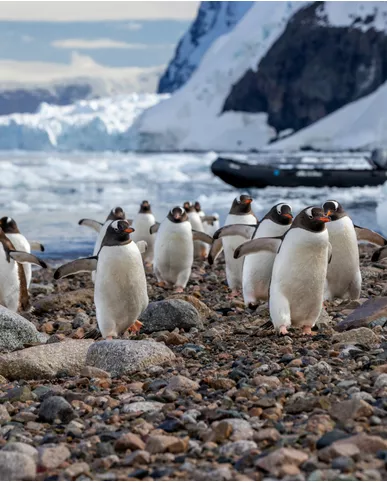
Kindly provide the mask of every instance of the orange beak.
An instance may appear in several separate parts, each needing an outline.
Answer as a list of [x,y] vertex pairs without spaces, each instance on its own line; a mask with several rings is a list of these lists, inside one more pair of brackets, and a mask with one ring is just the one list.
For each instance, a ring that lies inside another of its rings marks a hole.
[[333,212],[329,210],[325,213],[327,215],[325,216],[330,216],[332,213]]
[[290,219],[293,219],[293,216],[289,213],[283,213],[282,216]]
[[243,201],[243,204],[251,204],[252,203],[252,199],[247,199]]
[[131,233],[135,231],[134,228],[130,227],[126,229],[125,228],[124,232],[129,233]]
[[331,220],[329,217],[326,216],[317,218],[319,220],[325,223],[328,222],[332,221]]

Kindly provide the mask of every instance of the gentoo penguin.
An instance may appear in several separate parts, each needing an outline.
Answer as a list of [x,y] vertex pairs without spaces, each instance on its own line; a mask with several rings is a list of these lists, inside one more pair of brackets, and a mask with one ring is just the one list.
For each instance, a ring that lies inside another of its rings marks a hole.
[[[95,244],[93,252],[93,256],[97,255],[100,249],[102,241],[106,233],[106,231],[111,222],[115,220],[125,220],[125,213],[121,207],[117,207],[111,210],[103,224],[97,221],[89,219],[81,219],[78,224],[83,226],[87,226],[93,229],[98,232],[98,235]],[[92,273],[92,277],[93,283],[95,280],[95,273]]]
[[[236,248],[242,244],[246,239],[239,235],[226,237],[221,240],[216,240],[212,245],[208,259],[209,263],[212,265],[223,246],[226,266],[226,275],[228,286],[232,291],[231,296],[237,296],[239,291],[242,287],[242,279],[243,259],[234,259],[234,252]],[[253,200],[249,195],[241,195],[233,201],[232,205],[226,220],[225,225],[242,224],[257,224],[257,219],[253,213],[251,208],[251,204]]]
[[203,218],[205,215],[204,211],[202,210],[201,205],[199,201],[196,201],[194,204],[195,211],[198,213],[201,218]]
[[[18,226],[16,222],[13,218],[8,217],[4,217],[0,219],[0,226],[16,250],[25,252],[29,253],[33,250],[39,251],[43,252],[45,248],[42,244],[35,241],[28,241],[20,232]],[[25,273],[27,285],[27,289],[30,286],[32,274],[31,264],[26,262],[23,266]]]
[[384,246],[387,242],[382,236],[368,229],[355,226],[343,207],[338,201],[332,200],[328,200],[323,205],[323,209],[330,216],[331,221],[327,226],[330,242],[332,246],[332,261],[328,267],[325,294],[325,299],[330,300],[336,298],[356,300],[360,297],[362,280],[361,276],[359,258],[358,241],[366,241],[378,245]]
[[311,330],[320,315],[324,294],[324,287],[328,263],[330,259],[331,249],[328,232],[325,224],[331,220],[321,208],[312,206],[304,209],[295,218],[289,230],[281,237],[271,237],[254,239],[245,243],[236,249],[234,256],[238,259],[249,254],[261,251],[270,251],[276,255],[273,266],[272,275],[269,292],[269,307],[271,319],[276,329],[282,334],[287,334],[287,328],[291,325],[302,327],[305,334],[311,334]]
[[23,265],[27,263],[35,264],[43,268],[48,268],[44,262],[33,255],[27,252],[16,250],[13,244],[0,227],[0,304],[11,310],[16,312],[19,308],[24,311],[28,309],[29,305],[29,298],[26,277]]
[[[259,251],[259,252],[246,256],[243,262],[243,294],[245,305],[251,308],[255,308],[259,299],[263,301],[268,299],[270,281],[275,257],[275,253],[268,251]],[[256,239],[261,238],[283,236],[290,227],[293,218],[291,206],[285,203],[279,203],[271,208],[270,210],[257,225],[232,225],[224,227],[217,231],[214,235],[214,239],[235,235],[239,235],[247,239]]]
[[186,211],[181,207],[174,207],[160,225],[156,225],[151,228],[151,232],[157,232],[154,251],[154,272],[160,284],[166,287],[172,285],[176,288],[176,292],[182,292],[188,282],[191,272],[194,253],[193,240],[199,240],[211,244],[212,238],[204,233],[193,230]]
[[118,336],[128,329],[134,332],[139,331],[142,325],[137,319],[146,308],[148,304],[147,286],[141,253],[136,243],[132,242],[130,235],[134,230],[126,220],[110,221],[103,238],[99,252],[96,256],[76,260],[59,267],[53,275],[56,280],[83,271],[96,271],[94,298],[96,309],[96,316],[99,329],[104,338],[110,339],[114,336]]
[[[194,205],[193,205],[188,201],[184,203],[184,208],[188,216],[188,219],[191,224],[193,231],[204,232],[204,229],[201,217],[199,213],[196,209]],[[207,248],[206,244],[201,241],[197,240],[194,243],[194,259],[205,259],[207,256]]]
[[139,241],[145,241],[147,244],[147,249],[143,256],[144,261],[150,264],[154,263],[153,262],[154,250],[154,245],[155,235],[150,233],[150,229],[156,222],[155,218],[151,210],[151,206],[149,202],[145,200],[141,204],[139,212],[135,217],[133,221],[133,226],[135,230],[132,237],[133,241],[137,243]]

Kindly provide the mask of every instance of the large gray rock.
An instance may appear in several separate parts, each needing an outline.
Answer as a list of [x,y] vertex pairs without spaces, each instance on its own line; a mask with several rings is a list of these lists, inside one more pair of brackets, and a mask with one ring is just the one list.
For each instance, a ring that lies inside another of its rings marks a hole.
[[2,450],[5,451],[22,453],[30,457],[36,462],[38,461],[38,450],[34,447],[31,445],[25,443],[19,442],[9,442],[4,446]]
[[332,343],[353,344],[358,344],[366,346],[370,348],[379,344],[380,340],[377,334],[374,333],[371,329],[364,327],[354,329],[334,334],[332,338]]
[[114,340],[112,341],[102,341],[94,343],[89,349],[87,354],[86,363],[89,366],[94,366],[111,373],[112,377],[117,377],[134,373],[142,370],[154,365],[158,365],[173,360],[175,356],[173,352],[163,344],[152,341],[120,340]]
[[383,325],[387,319],[387,297],[379,297],[370,299],[353,311],[339,323],[335,326],[335,330],[339,332],[356,329],[363,327],[371,328],[378,325]]
[[0,481],[8,481],[35,480],[36,474],[36,463],[31,457],[23,453],[2,450],[0,453]]
[[176,299],[170,299],[151,303],[150,303],[140,319],[143,323],[142,331],[146,333],[151,333],[165,330],[172,331],[176,328],[181,328],[187,331],[194,327],[201,329],[203,328],[199,313],[193,305],[185,301]]
[[74,376],[79,375],[81,370],[85,365],[86,354],[88,349],[93,342],[92,340],[69,340],[62,343],[51,344],[36,346],[0,356],[0,374],[11,380],[16,379],[41,379],[56,378],[59,376]]
[[39,333],[33,324],[18,314],[0,305],[0,352],[7,352],[22,349],[26,344],[45,343],[46,339],[45,334]]

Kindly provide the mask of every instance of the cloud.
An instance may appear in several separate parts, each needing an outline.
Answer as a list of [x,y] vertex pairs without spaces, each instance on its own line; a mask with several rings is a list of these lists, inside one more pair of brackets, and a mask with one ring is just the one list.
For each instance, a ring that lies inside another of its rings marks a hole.
[[53,1],[49,2],[37,1],[1,1],[0,20],[29,21],[89,21],[112,20],[140,20],[144,19],[151,20],[171,19],[190,20],[194,18],[197,12],[199,3],[198,1],[81,1],[74,2],[70,1]]
[[124,28],[131,31],[137,31],[142,29],[142,24],[138,22],[132,21],[125,25]]
[[128,43],[107,38],[93,39],[84,39],[70,38],[68,39],[57,40],[51,43],[53,47],[65,49],[93,50],[98,49],[119,49],[142,50],[154,48],[159,49],[170,48],[174,46],[171,44],[154,44]]

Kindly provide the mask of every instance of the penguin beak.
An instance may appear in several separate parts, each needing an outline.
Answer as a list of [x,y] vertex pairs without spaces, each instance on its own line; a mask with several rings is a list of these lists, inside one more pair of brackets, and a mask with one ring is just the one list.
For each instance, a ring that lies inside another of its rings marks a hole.
[[135,231],[134,228],[130,227],[126,229],[125,228],[124,232],[129,233],[129,234]]
[[250,198],[246,199],[243,201],[243,204],[247,204],[248,205],[252,203],[252,199]]
[[331,210],[329,210],[325,213],[326,215],[327,216],[331,216],[333,214]]
[[325,216],[323,217],[316,218],[320,221],[325,222],[323,223],[329,222],[332,220],[329,217]]
[[293,219],[293,216],[289,213],[283,213],[282,216],[290,219]]

